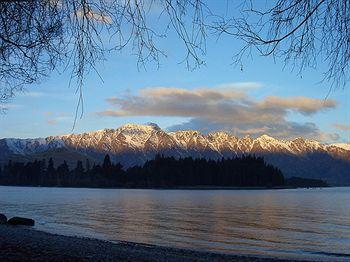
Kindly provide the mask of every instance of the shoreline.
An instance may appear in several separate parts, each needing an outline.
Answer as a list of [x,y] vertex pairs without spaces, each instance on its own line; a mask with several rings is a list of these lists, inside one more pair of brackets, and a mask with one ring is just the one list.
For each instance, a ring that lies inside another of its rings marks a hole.
[[273,190],[296,189],[318,189],[336,187],[350,187],[350,185],[338,186],[332,186],[332,185],[321,187],[293,187],[289,186],[269,187],[233,187],[211,186],[204,186],[182,187],[88,187],[80,186],[82,187],[64,186],[46,186],[24,185],[14,185],[0,184],[0,186],[7,187],[15,187],[46,188],[60,188],[83,189],[122,189],[131,190],[135,189],[146,190]]
[[129,242],[122,241],[114,242],[90,238],[85,238],[74,236],[67,236],[49,233],[22,226],[0,225],[0,261],[66,261],[201,261],[205,262],[214,261],[260,261],[264,262],[273,261],[306,261],[302,260],[244,255],[235,255],[176,248]]

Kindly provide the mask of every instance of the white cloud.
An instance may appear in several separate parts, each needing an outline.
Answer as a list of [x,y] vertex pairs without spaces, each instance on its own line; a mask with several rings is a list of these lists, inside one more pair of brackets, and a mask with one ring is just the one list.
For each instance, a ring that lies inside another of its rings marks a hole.
[[5,104],[0,104],[0,111],[2,110],[13,109],[17,108],[21,108],[24,106],[20,104],[7,103],[3,103]]
[[223,84],[216,86],[216,89],[229,89],[246,90],[258,89],[264,86],[263,85],[263,84],[258,82],[234,82],[236,83],[231,83]]
[[46,95],[47,94],[42,92],[38,92],[32,91],[34,92],[24,92],[20,95],[27,97],[31,97],[36,98],[42,97]]

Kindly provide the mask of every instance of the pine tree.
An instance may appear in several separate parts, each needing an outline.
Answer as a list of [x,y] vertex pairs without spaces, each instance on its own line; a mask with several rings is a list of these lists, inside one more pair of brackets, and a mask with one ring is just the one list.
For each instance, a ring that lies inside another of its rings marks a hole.
[[91,165],[89,160],[87,157],[86,162],[86,166],[85,164],[86,172],[89,172],[91,168]]
[[78,160],[77,163],[77,165],[74,171],[75,173],[75,179],[79,179],[83,178],[84,173],[84,169],[83,166],[82,161]]
[[54,185],[56,180],[56,171],[54,167],[54,162],[52,158],[50,158],[48,162],[48,164],[46,178],[45,184],[48,185]]
[[112,165],[109,155],[107,154],[104,159],[102,168],[105,170],[111,169],[110,168]]

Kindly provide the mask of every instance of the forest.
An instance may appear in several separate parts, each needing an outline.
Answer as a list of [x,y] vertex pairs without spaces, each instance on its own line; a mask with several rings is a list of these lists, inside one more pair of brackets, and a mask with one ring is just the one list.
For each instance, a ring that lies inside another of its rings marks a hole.
[[211,187],[276,187],[283,186],[285,182],[282,172],[277,168],[266,163],[262,157],[250,156],[244,156],[227,159],[214,160],[186,158],[177,159],[173,157],[166,157],[158,155],[152,160],[147,161],[143,166],[137,166],[126,169],[119,163],[113,164],[108,154],[106,155],[102,164],[93,164],[87,159],[85,163],[81,161],[77,161],[76,167],[70,169],[65,161],[56,167],[52,158],[47,161],[45,159],[27,163],[15,162],[10,161],[6,164],[0,167],[0,185],[34,186],[65,187],[109,187],[132,188],[161,188],[194,187],[198,186]]

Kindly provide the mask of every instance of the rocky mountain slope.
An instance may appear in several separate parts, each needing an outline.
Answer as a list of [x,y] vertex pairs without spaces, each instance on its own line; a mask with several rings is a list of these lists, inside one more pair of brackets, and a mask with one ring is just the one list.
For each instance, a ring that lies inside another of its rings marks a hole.
[[19,159],[44,158],[53,157],[61,162],[65,155],[72,163],[78,159],[88,158],[97,161],[102,159],[107,152],[113,160],[122,163],[125,167],[139,165],[152,158],[158,153],[169,156],[182,157],[190,156],[216,159],[224,157],[232,157],[244,154],[252,154],[265,156],[266,161],[279,167],[287,177],[294,176],[301,176],[309,178],[320,178],[334,184],[350,184],[350,146],[346,144],[337,144],[329,145],[320,143],[316,141],[299,138],[290,141],[280,140],[264,135],[254,139],[248,136],[239,138],[224,132],[216,132],[204,135],[194,130],[171,132],[165,132],[156,125],[142,125],[128,124],[116,129],[107,129],[81,134],[73,134],[35,139],[0,139],[0,163],[4,163],[10,159]]

